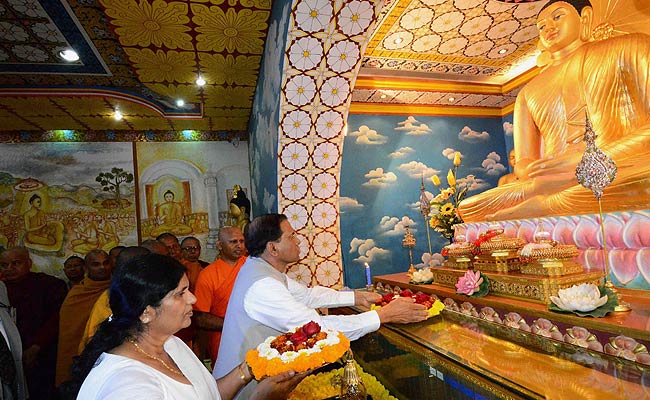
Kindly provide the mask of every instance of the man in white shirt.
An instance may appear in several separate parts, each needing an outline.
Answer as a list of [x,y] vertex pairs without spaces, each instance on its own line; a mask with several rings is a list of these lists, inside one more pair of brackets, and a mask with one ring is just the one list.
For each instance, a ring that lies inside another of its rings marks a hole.
[[6,287],[4,282],[0,281],[0,400],[23,400],[27,398],[25,381],[22,364],[22,342],[18,331],[11,316],[10,308]]
[[[415,304],[413,299],[400,298],[377,311],[370,311],[355,315],[334,315],[322,316],[317,313],[316,308],[324,308],[356,305],[368,308],[382,297],[376,293],[357,291],[341,292],[320,286],[309,288],[288,277],[285,273],[288,266],[300,260],[299,239],[285,216],[280,214],[265,214],[254,219],[247,228],[245,236],[249,257],[238,274],[228,306],[217,360],[213,375],[217,378],[222,377],[243,361],[247,350],[254,348],[268,337],[279,335],[313,320],[325,328],[341,331],[352,341],[379,328],[381,323],[408,323],[422,321],[427,318],[427,311],[423,305]],[[239,393],[238,398],[246,398],[256,384],[254,380]]]

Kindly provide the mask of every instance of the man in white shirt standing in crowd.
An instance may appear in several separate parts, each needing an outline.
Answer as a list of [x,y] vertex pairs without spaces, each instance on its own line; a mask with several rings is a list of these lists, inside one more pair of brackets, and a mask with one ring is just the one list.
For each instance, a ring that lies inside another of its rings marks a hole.
[[[338,291],[320,286],[309,288],[288,277],[285,273],[288,266],[300,260],[299,239],[285,216],[280,214],[265,214],[254,219],[247,228],[245,236],[249,257],[237,276],[226,314],[218,357],[213,374],[216,378],[220,378],[243,361],[247,350],[254,348],[268,337],[279,335],[311,321],[319,323],[323,328],[340,330],[352,341],[379,328],[381,323],[407,323],[423,321],[427,318],[427,311],[423,305],[415,304],[412,298],[400,298],[376,311],[370,311],[355,315],[334,315],[320,316],[315,309],[356,305],[368,308],[382,297],[376,293],[357,291]],[[252,381],[239,394],[238,398],[246,398],[253,389],[256,382]]]

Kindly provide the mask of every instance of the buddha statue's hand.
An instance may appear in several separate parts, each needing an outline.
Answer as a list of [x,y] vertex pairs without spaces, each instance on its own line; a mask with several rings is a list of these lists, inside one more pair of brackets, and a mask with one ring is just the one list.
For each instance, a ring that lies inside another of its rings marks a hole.
[[527,177],[532,178],[548,175],[554,175],[568,173],[573,173],[583,153],[582,149],[574,149],[561,154],[537,160],[527,165],[526,172]]

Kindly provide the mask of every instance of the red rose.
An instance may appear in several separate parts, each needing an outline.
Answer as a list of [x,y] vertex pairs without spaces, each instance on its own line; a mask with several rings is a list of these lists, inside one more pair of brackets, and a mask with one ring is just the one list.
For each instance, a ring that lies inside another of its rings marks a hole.
[[387,293],[382,296],[382,300],[380,301],[388,303],[392,301],[394,297],[394,294],[392,293]]
[[308,339],[307,335],[304,332],[298,331],[291,335],[289,339],[294,345],[298,345],[304,342]]
[[423,304],[431,299],[429,295],[422,293],[415,296],[415,302],[418,304]]
[[303,332],[308,336],[306,337],[310,337],[316,334],[321,331],[321,328],[319,324],[313,321],[308,322],[310,323],[305,324],[302,328]]
[[404,290],[400,293],[400,297],[413,297],[413,293],[410,290],[406,289],[408,290]]

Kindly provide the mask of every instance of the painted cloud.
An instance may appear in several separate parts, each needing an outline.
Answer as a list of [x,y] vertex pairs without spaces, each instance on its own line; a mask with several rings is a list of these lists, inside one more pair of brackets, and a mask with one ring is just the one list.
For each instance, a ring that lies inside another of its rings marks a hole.
[[449,160],[453,160],[454,157],[457,150],[456,150],[452,148],[446,148],[442,151],[442,155],[449,159]]
[[506,171],[506,167],[500,163],[501,158],[496,152],[492,152],[487,155],[486,159],[482,161],[482,166],[486,174],[492,176],[498,176],[503,175]]
[[360,144],[377,145],[383,144],[387,142],[387,137],[377,133],[376,131],[371,129],[367,125],[363,125],[358,128],[360,129],[349,134],[351,136],[356,137],[356,143]]
[[364,204],[359,203],[356,199],[348,197],[342,196],[339,199],[339,207],[342,212],[349,211],[357,211],[363,208],[364,208]]
[[415,161],[411,161],[411,162],[403,164],[398,167],[399,170],[405,172],[409,177],[419,179],[423,177],[428,178],[439,173],[440,171],[429,167],[421,162]]
[[442,266],[444,262],[444,258],[441,254],[437,253],[432,254],[424,253],[421,258],[422,262],[414,266],[419,269],[420,268],[427,268],[438,267]]
[[387,156],[390,158],[402,158],[416,151],[413,148],[409,147],[403,147],[391,153]]
[[396,217],[383,216],[379,223],[379,227],[381,234],[386,235],[392,236],[397,235],[402,235],[406,232],[405,227],[408,226],[411,232],[414,233],[418,231],[413,227],[417,224],[413,220],[408,217],[404,216],[400,219]]
[[474,191],[484,189],[490,186],[487,182],[482,179],[476,177],[472,174],[471,174],[457,180],[457,184],[461,187],[468,186],[468,191]]
[[355,253],[355,252],[359,254],[359,256],[353,260],[360,263],[371,263],[378,258],[385,258],[390,255],[390,251],[376,246],[376,245],[373,239],[363,239],[353,238],[350,244],[350,249],[349,254]]
[[503,123],[503,127],[504,133],[506,136],[512,136],[513,134],[513,124],[507,121]]
[[466,142],[471,143],[476,143],[483,142],[489,140],[490,135],[487,131],[479,132],[472,130],[470,127],[466,126],[459,132],[459,139]]
[[398,131],[405,131],[407,135],[413,136],[426,135],[431,134],[432,130],[425,124],[418,122],[413,116],[409,116],[405,121],[397,122],[398,126],[394,129]]
[[391,172],[384,172],[383,168],[377,168],[370,171],[364,175],[364,177],[370,179],[366,182],[362,184],[365,186],[386,186],[393,183],[397,181],[397,178],[395,174]]

